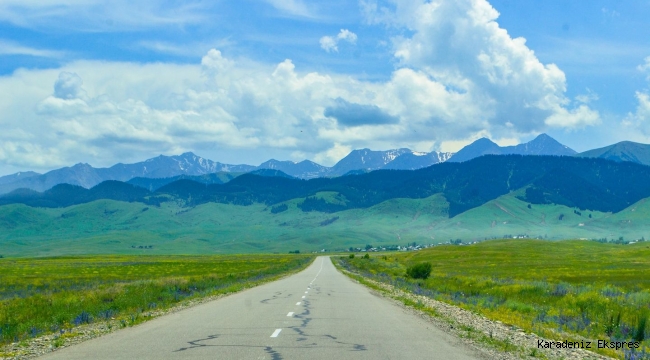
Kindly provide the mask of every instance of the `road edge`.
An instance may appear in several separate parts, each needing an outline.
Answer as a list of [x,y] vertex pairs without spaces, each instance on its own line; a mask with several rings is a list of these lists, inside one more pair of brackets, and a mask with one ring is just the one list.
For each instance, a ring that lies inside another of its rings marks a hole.
[[[153,310],[142,313],[142,320],[132,325],[128,324],[124,326],[120,320],[106,320],[78,326],[71,329],[64,334],[54,333],[41,336],[0,347],[0,360],[24,360],[37,358],[46,354],[115,332],[124,329],[134,327],[160,317],[175,313],[248,290],[266,284],[289,277],[304,271],[316,261],[317,255],[313,260],[298,268],[281,275],[272,276],[268,278],[244,284],[241,288],[236,291],[183,301],[175,306],[162,310]],[[60,345],[53,346],[60,339]]]
[[337,270],[354,281],[372,290],[378,295],[414,312],[440,329],[457,337],[464,343],[493,359],[508,360],[538,358],[552,360],[584,359],[605,360],[615,359],[581,349],[551,349],[537,348],[538,341],[552,341],[531,333],[526,333],[521,329],[503,324],[459,307],[423,296],[397,289],[391,285],[373,280],[342,268],[334,256],[332,262]]

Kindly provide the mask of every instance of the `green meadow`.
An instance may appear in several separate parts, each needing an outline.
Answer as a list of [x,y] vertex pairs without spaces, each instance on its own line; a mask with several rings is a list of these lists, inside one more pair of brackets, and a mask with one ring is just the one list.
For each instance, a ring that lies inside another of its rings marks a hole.
[[[354,209],[332,213],[304,212],[296,206],[304,199],[286,201],[287,210],[277,213],[271,211],[273,207],[257,204],[246,206],[210,203],[188,208],[181,203],[167,202],[158,207],[141,204],[104,200],[62,208],[47,209],[16,205],[0,206],[0,256],[52,256],[84,254],[220,254],[273,252],[286,253],[291,250],[309,252],[323,250],[335,251],[367,245],[405,245],[409,243],[436,244],[458,239],[468,242],[521,235],[552,240],[571,238],[600,238],[633,240],[650,237],[650,203],[645,199],[616,214],[574,209],[558,205],[531,205],[518,199],[516,191],[451,218],[447,217],[449,205],[441,194],[422,199],[392,199],[365,209]],[[333,203],[340,201],[333,193],[320,193],[316,195]]]
[[[367,277],[397,286],[408,291],[460,306],[488,317],[555,340],[576,339],[580,336],[595,339],[618,341],[641,341],[643,346],[650,346],[650,325],[646,322],[650,314],[650,243],[644,242],[627,245],[606,244],[579,240],[551,242],[540,240],[496,240],[473,245],[460,246],[446,245],[413,252],[371,256],[369,260],[358,257],[351,259],[346,257],[339,260],[344,267]],[[413,264],[432,263],[432,274],[425,281],[406,278],[406,269]],[[623,356],[622,352],[603,351],[610,355]]]
[[107,256],[76,256],[72,257],[0,259],[0,344],[20,341],[48,333],[59,332],[63,333],[76,326],[97,321],[116,319],[125,327],[144,320],[142,313],[166,309],[186,300],[233,292],[304,268],[313,260],[313,256],[297,255],[142,256],[123,255]]

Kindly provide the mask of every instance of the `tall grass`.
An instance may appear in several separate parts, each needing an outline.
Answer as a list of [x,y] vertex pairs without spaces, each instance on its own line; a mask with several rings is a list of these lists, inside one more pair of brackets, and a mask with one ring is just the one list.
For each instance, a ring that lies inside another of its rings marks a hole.
[[305,266],[314,258],[309,256],[271,255],[241,256],[119,256],[97,257],[71,257],[32,259],[0,259],[0,344],[19,341],[46,333],[64,331],[78,325],[105,319],[118,318],[132,323],[145,311],[168,308],[183,300],[236,291],[249,284],[271,278]]
[[[559,334],[573,334],[590,338],[617,341],[641,341],[643,347],[650,345],[647,320],[650,313],[650,247],[642,243],[635,245],[616,245],[582,241],[549,242],[528,240],[511,240],[488,242],[471,246],[444,246],[413,253],[397,254],[385,259],[375,257],[370,260],[342,259],[341,263],[351,270],[409,291],[454,304],[506,323],[553,338],[558,338]],[[433,265],[431,276],[426,280],[408,278],[406,274],[407,267],[426,261]]]

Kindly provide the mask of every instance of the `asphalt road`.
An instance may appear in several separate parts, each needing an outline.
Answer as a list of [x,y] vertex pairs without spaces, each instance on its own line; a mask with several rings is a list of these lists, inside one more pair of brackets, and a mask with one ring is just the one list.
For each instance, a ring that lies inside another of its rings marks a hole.
[[478,359],[478,355],[463,345],[455,338],[392,302],[371,293],[369,289],[354,282],[336,270],[328,257],[319,257],[305,270],[295,275],[172,314],[45,355],[44,359],[315,359]]

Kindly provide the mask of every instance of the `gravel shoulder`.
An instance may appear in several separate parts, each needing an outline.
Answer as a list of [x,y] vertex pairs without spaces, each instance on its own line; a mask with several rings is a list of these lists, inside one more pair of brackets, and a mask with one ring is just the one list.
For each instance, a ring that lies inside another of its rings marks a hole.
[[[550,348],[542,348],[538,345],[558,340],[547,339],[532,333],[526,333],[521,329],[504,324],[499,321],[494,321],[473,312],[424,296],[403,291],[390,285],[366,278],[358,274],[350,272],[337,266],[339,271],[356,281],[374,290],[376,294],[392,300],[404,307],[409,309],[441,329],[455,335],[470,346],[486,354],[489,358],[508,360],[533,358],[555,360],[594,359],[600,360],[613,359],[584,349]],[[597,347],[591,338],[584,341],[592,341],[591,348]],[[575,339],[575,334],[570,336]]]
[[282,275],[268,278],[261,281],[251,282],[237,291],[183,301],[175,306],[165,309],[147,311],[140,314],[136,321],[121,319],[113,319],[106,321],[99,321],[88,324],[82,325],[55,333],[45,335],[22,341],[13,343],[0,347],[0,360],[23,360],[32,359],[57,350],[78,344],[128,327],[135,326],[158,317],[178,312],[198,305],[217,300],[230,295],[270,282],[286,278],[305,269],[301,268]]

